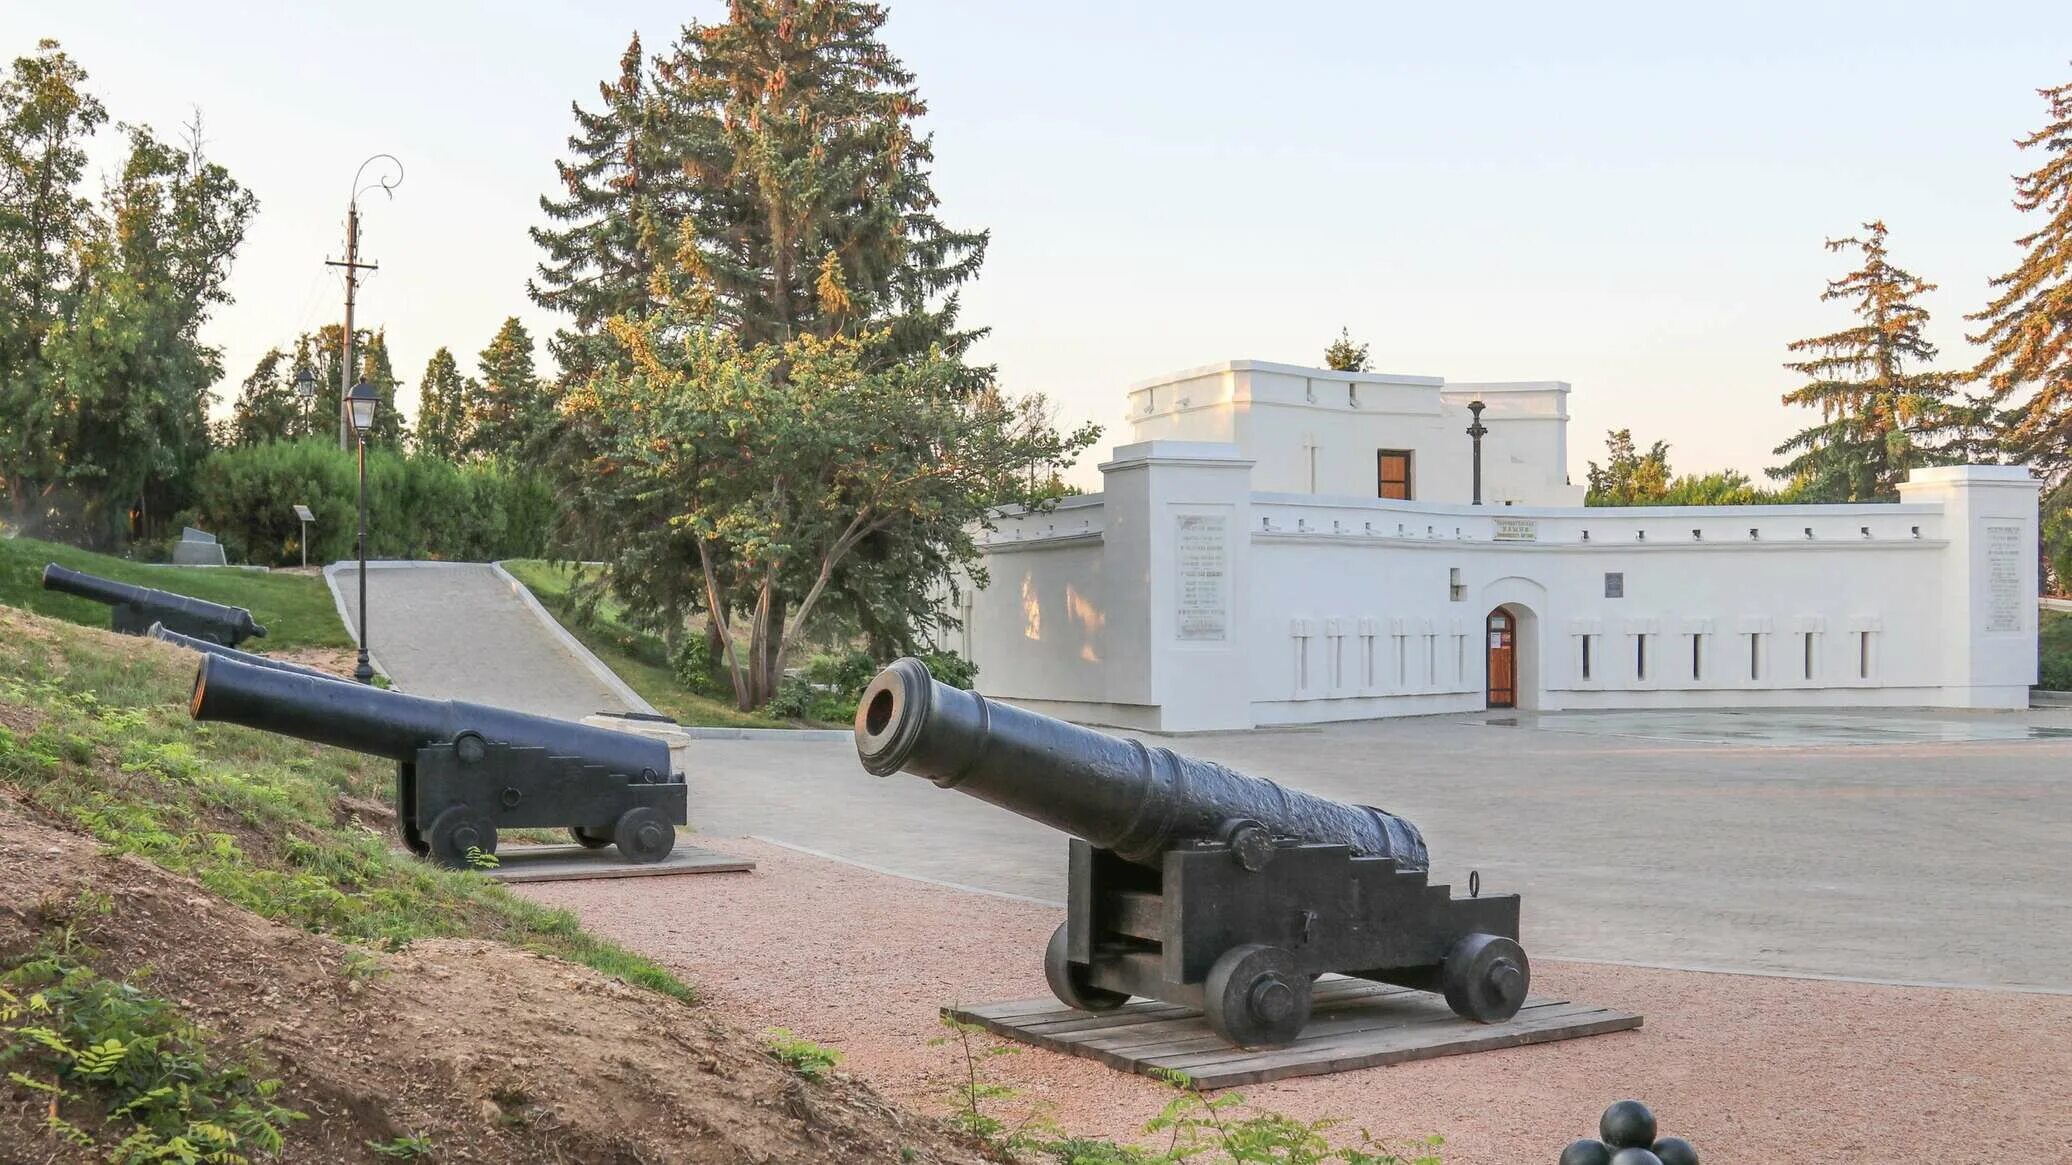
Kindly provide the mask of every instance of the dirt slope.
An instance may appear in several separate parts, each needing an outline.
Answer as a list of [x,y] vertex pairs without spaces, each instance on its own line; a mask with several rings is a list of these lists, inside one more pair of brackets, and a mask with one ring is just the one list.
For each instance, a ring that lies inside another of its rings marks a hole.
[[[34,818],[0,786],[0,963],[15,960],[67,924],[95,953],[86,961],[111,978],[150,968],[142,984],[216,1036],[216,1047],[251,1055],[286,1082],[281,1102],[310,1116],[290,1129],[285,1161],[370,1161],[366,1143],[416,1134],[431,1141],[435,1160],[457,1162],[975,1162],[987,1159],[933,1122],[900,1111],[845,1076],[810,1084],[766,1056],[759,1041],[729,1027],[714,1009],[690,1007],[570,964],[487,942],[431,939],[379,959],[376,973],[349,972],[344,944],[267,922],[140,858],[103,856],[93,841]],[[41,1104],[28,1092],[0,1079],[0,1162],[79,1160],[43,1134]],[[83,892],[108,896],[112,913],[77,909]]]

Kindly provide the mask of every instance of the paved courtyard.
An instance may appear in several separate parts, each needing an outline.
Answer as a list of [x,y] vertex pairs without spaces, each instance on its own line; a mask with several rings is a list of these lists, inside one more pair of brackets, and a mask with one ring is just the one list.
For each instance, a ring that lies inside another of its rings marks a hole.
[[[1665,966],[2072,992],[2072,711],[2015,713],[1637,713],[1547,716],[1478,714],[1158,741],[1314,792],[1377,805],[1417,822],[1432,848],[1435,878],[1461,886],[1478,869],[1486,891],[1523,892],[1527,949],[1536,955]],[[846,741],[696,741],[692,751],[693,823],[704,834],[753,835],[903,874],[1054,902],[1065,896],[1062,835],[914,777],[865,775]]]

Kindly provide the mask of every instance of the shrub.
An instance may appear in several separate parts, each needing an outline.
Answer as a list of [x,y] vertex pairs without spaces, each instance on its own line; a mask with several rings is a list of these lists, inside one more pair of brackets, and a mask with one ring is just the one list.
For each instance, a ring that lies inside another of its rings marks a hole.
[[[554,496],[544,481],[497,461],[457,464],[438,458],[370,448],[367,462],[370,557],[480,560],[543,555],[556,511]],[[325,440],[315,439],[216,450],[198,470],[195,502],[185,519],[217,535],[232,558],[261,564],[292,565],[300,560],[302,529],[291,506],[306,504],[316,516],[309,530],[311,563],[354,558],[358,492],[356,457]]]
[[952,651],[934,651],[920,656],[933,678],[949,686],[965,690],[973,690],[978,672],[978,665]]
[[685,688],[697,694],[713,697],[732,696],[731,684],[723,669],[724,661],[714,658],[708,638],[702,633],[685,634],[670,665],[672,672]]

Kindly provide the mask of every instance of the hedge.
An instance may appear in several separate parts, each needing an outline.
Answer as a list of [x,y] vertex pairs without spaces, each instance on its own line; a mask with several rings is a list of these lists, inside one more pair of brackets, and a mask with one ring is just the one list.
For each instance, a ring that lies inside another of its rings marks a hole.
[[[556,511],[553,494],[545,482],[493,460],[458,464],[434,457],[370,449],[367,464],[370,558],[477,560],[545,556]],[[312,564],[353,558],[357,515],[357,463],[354,455],[321,438],[216,450],[200,466],[195,501],[184,520],[217,536],[233,561],[291,566],[301,560],[301,527],[291,507],[300,502],[314,512],[308,557]]]

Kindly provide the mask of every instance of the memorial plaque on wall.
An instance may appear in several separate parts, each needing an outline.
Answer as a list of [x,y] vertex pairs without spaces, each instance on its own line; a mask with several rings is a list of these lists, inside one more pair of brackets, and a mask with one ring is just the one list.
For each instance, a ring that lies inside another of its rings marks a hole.
[[1220,642],[1228,637],[1230,584],[1226,515],[1178,515],[1177,520],[1176,553],[1177,582],[1176,589],[1177,638],[1183,641]]
[[1526,542],[1537,541],[1537,522],[1530,519],[1502,518],[1495,518],[1494,540]]
[[2034,552],[2023,537],[2023,526],[2018,524],[1987,524],[1984,531],[1986,567],[1986,610],[1983,631],[1987,633],[2020,633],[2024,627],[2023,613],[2026,605],[2034,601],[2033,596],[2026,595],[2022,586],[2023,566],[2027,554]]

